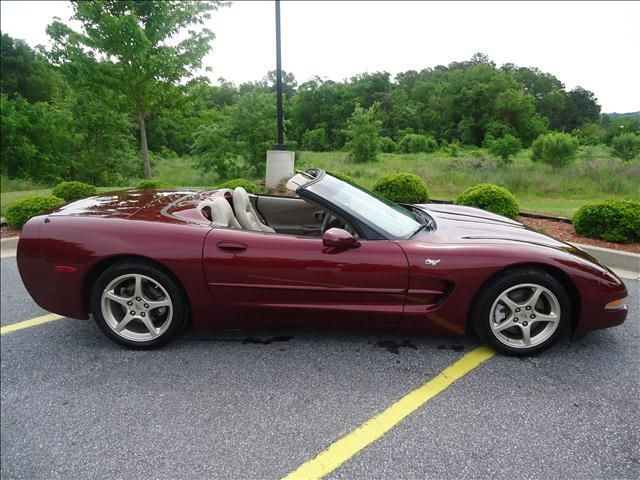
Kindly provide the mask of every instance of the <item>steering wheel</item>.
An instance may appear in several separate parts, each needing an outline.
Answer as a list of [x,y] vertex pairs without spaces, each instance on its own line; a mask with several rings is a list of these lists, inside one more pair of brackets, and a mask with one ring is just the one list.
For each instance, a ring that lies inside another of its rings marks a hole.
[[324,232],[330,228],[334,227],[336,225],[332,225],[333,222],[338,219],[334,216],[328,212],[327,211],[324,217],[321,229],[321,233],[324,234]]
[[354,235],[357,233],[354,230],[349,224],[345,223],[339,218],[335,216],[328,212],[326,212],[322,225],[321,229],[322,235],[327,230],[334,227],[341,228]]

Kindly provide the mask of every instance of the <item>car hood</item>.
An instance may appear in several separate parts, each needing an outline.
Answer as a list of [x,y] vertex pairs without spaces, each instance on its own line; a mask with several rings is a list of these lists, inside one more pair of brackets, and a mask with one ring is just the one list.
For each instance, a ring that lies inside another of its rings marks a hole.
[[424,232],[417,239],[428,242],[430,235],[435,234],[433,238],[440,242],[469,244],[467,243],[493,243],[506,243],[524,246],[540,246],[562,250],[581,257],[592,262],[598,263],[595,259],[585,252],[567,243],[529,229],[519,222],[496,214],[479,209],[465,206],[437,204],[415,205],[430,214],[434,219],[437,225],[437,232]]

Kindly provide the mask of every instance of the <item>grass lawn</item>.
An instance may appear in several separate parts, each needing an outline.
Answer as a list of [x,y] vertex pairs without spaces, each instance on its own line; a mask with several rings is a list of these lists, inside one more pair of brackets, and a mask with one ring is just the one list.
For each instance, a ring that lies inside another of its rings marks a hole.
[[[478,183],[493,183],[506,187],[518,198],[522,210],[540,212],[570,217],[584,204],[611,198],[640,200],[640,161],[623,162],[611,157],[606,146],[582,147],[577,159],[571,164],[556,171],[549,166],[531,161],[529,150],[524,150],[516,157],[511,165],[501,167],[482,149],[470,147],[463,148],[453,157],[444,152],[409,154],[380,154],[378,161],[364,164],[353,163],[346,152],[296,152],[296,169],[304,169],[314,167],[340,171],[351,176],[364,187],[371,188],[377,179],[390,173],[403,172],[415,173],[427,182],[431,198],[441,200],[453,200],[466,189]],[[156,159],[153,166],[154,178],[177,186],[212,187],[222,182],[211,172],[203,173],[197,169],[189,157]],[[49,194],[51,189],[25,181],[9,180],[2,178],[1,209],[3,214],[12,202],[29,195]],[[98,187],[99,193],[125,187]],[[129,183],[135,186],[139,180],[133,179]]]

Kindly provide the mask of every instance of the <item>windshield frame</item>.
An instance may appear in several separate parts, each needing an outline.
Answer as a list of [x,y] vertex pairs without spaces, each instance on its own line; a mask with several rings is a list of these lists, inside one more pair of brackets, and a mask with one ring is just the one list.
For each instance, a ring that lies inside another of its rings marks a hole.
[[[321,205],[349,222],[362,238],[373,240],[378,240],[382,239],[391,240],[404,240],[409,239],[421,231],[425,231],[425,224],[409,209],[403,206],[388,200],[358,185],[351,184],[331,175],[320,169],[312,169],[307,171],[316,177],[297,189],[296,193],[302,197]],[[370,219],[364,215],[349,211],[334,202],[332,198],[328,198],[315,191],[313,186],[322,182],[326,177],[330,177],[334,181],[343,183],[364,193],[376,201],[384,204],[389,208],[394,210],[404,215],[417,224],[416,228],[403,235],[396,235],[385,230]]]

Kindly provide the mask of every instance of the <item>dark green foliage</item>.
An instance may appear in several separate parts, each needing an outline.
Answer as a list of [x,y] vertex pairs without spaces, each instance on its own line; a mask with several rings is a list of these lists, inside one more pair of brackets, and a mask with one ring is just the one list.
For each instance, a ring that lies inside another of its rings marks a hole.
[[379,138],[379,143],[381,151],[385,153],[392,153],[396,151],[397,147],[397,146],[393,139],[389,137],[384,136]]
[[577,139],[569,134],[557,132],[541,135],[532,143],[532,160],[539,161],[548,164],[555,168],[558,168],[566,165],[574,159],[577,153],[579,144]]
[[433,152],[438,148],[437,142],[432,136],[420,135],[421,134],[408,133],[401,138],[397,147],[401,153],[417,153],[424,152],[428,153]]
[[[193,71],[201,67],[202,59],[210,50],[214,35],[212,31],[202,26],[212,11],[223,5],[219,1],[196,2],[127,2],[111,1],[91,2],[72,0],[71,4],[74,10],[73,20],[84,27],[77,31],[57,18],[46,30],[54,41],[51,57],[55,62],[72,70],[81,69],[81,75],[73,75],[76,83],[88,89],[93,86],[111,90],[110,100],[125,100],[120,106],[126,105],[131,113],[136,113],[140,135],[145,178],[151,178],[145,120],[149,113],[166,107],[175,94],[181,81],[193,75]],[[105,57],[109,61],[99,62],[98,57]]]
[[237,187],[242,187],[249,193],[257,194],[261,192],[260,188],[253,182],[243,178],[238,178],[232,179],[221,184],[216,188],[225,188],[233,190]]
[[493,184],[483,183],[474,186],[462,193],[454,202],[458,205],[462,205],[474,207],[489,211],[509,218],[516,219],[519,215],[519,203],[513,194],[505,188]]
[[72,202],[76,200],[92,196],[96,194],[96,190],[95,186],[81,182],[75,181],[65,181],[67,182],[62,182],[55,186],[52,192],[53,196],[64,199],[67,202]]
[[148,179],[150,180],[144,180],[138,183],[136,187],[138,189],[160,189],[173,188],[175,186],[163,181],[157,180]]
[[346,147],[350,154],[353,161],[359,163],[375,161],[380,148],[379,141],[379,135],[382,122],[375,118],[375,112],[378,106],[375,105],[366,110],[358,105],[349,120],[345,133],[347,137]]
[[519,139],[509,134],[507,134],[502,137],[494,139],[490,137],[485,143],[490,153],[500,159],[500,163],[504,166],[512,162],[512,157],[518,153],[522,149],[522,145]]
[[327,171],[326,173],[343,181],[349,183],[353,185],[358,185],[357,181],[352,177],[342,172],[334,170],[330,171]]
[[328,140],[325,126],[321,126],[305,132],[302,138],[302,148],[307,151],[321,152],[330,150],[330,146]]
[[603,202],[584,205],[577,211],[572,220],[574,229],[577,234],[595,238],[600,238],[607,241],[625,243],[640,242],[640,202],[632,200],[608,200]]
[[33,196],[24,198],[13,203],[6,209],[6,218],[9,225],[14,228],[20,228],[31,218],[47,211],[61,206],[65,204],[64,199],[49,195],[43,196]]
[[391,201],[398,203],[423,203],[429,200],[428,190],[426,184],[421,178],[414,174],[408,173],[396,173],[380,178],[373,186],[373,191]]
[[627,161],[632,159],[640,153],[640,135],[633,133],[623,133],[614,137],[613,138],[611,144],[614,154],[623,160]]
[[222,178],[228,178],[236,176],[247,170],[258,177],[264,174],[266,151],[273,147],[276,136],[276,107],[275,96],[271,93],[255,91],[242,95],[237,103],[224,108],[216,122],[202,126],[195,132],[192,152],[201,168],[214,171]]

